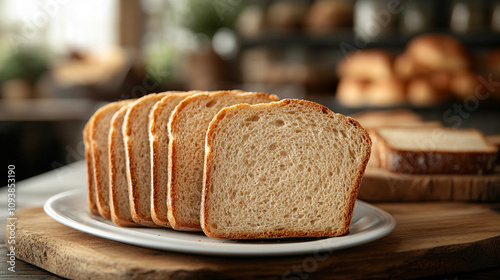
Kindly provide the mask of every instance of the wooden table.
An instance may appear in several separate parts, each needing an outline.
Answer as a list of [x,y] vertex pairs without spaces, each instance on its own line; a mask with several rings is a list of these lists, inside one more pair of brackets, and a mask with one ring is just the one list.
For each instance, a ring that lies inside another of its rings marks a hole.
[[[462,225],[464,229],[455,228],[467,219],[479,220],[486,215],[496,216],[500,209],[500,204],[472,204],[452,202],[434,202],[430,203],[388,203],[375,205],[392,214],[398,222],[395,231],[383,239],[358,247],[333,253],[335,257],[324,261],[325,272],[334,269],[330,265],[334,264],[341,265],[354,275],[359,275],[359,271],[368,271],[381,270],[382,272],[369,276],[377,278],[391,276],[398,278],[411,278],[416,275],[429,275],[418,271],[439,267],[452,274],[430,277],[434,279],[500,279],[500,267],[472,272],[456,272],[478,268],[483,262],[498,263],[500,254],[498,238],[491,243],[489,236],[495,235],[500,221],[494,221],[490,228],[486,223],[475,222]],[[273,271],[269,278],[277,278],[277,268],[282,270],[292,264],[298,264],[309,256],[286,257],[282,259],[268,258],[263,260],[204,257],[155,251],[109,241],[70,229],[51,220],[38,207],[20,211],[32,219],[25,218],[26,225],[35,225],[38,220],[41,227],[51,229],[60,234],[61,244],[75,238],[82,238],[96,246],[87,246],[80,244],[82,248],[99,251],[101,246],[124,252],[128,250],[140,252],[151,258],[167,260],[174,256],[179,267],[189,267],[191,262],[193,266],[218,268],[222,271],[228,270],[230,274],[210,273],[202,275],[208,277],[230,277],[245,276],[249,278],[266,275],[259,272],[258,264],[262,261],[262,266]],[[18,183],[16,195],[18,199],[17,209],[40,206],[49,197],[56,193],[75,188],[85,188],[85,165],[81,162]],[[0,263],[0,277],[12,277],[57,279],[60,278],[35,266],[16,260],[16,273],[9,272],[6,260]],[[4,240],[4,231],[0,229],[0,254],[6,258],[7,250]],[[481,261],[464,258],[471,250],[478,250],[488,254],[477,256]],[[426,263],[424,259],[434,262],[442,257],[453,255],[453,249],[457,253],[455,258],[443,259],[437,266]],[[5,229],[6,205],[1,203],[1,227]],[[437,249],[414,251],[404,251],[413,246],[417,248],[428,248],[435,241]],[[374,257],[379,254],[376,261],[364,263],[354,256]],[[428,220],[436,219],[440,216],[446,217],[447,223],[427,223]],[[331,274],[318,273],[308,279],[322,278],[328,279]],[[176,274],[180,278],[193,277],[194,274],[186,272]],[[420,213],[412,221],[407,218],[413,211]],[[6,188],[0,192],[0,199],[6,201]],[[391,247],[391,252],[386,254],[377,253],[387,247]],[[455,271],[449,269],[449,265],[457,264],[461,267]],[[457,248],[445,244],[464,243]],[[424,227],[431,230],[424,234],[420,231]],[[465,239],[479,241],[472,244],[467,243]],[[420,261],[413,263],[404,263],[410,259]],[[168,270],[170,268],[160,265],[156,268]],[[66,238],[62,232],[67,230],[70,237]],[[391,271],[391,275],[383,274],[384,270]],[[399,242],[410,237],[411,242]],[[408,252],[401,255],[401,260],[397,255],[402,252]],[[229,270],[230,264],[236,265]],[[394,267],[387,267],[390,262]],[[415,233],[411,234],[414,227]]]

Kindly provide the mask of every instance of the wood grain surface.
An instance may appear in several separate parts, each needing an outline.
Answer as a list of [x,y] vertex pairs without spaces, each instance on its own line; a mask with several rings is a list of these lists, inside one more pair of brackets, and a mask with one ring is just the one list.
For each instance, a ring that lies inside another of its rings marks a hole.
[[328,279],[335,278],[358,279],[391,278],[405,279],[470,271],[500,266],[500,204],[474,204],[454,202],[430,202],[428,203],[397,203],[376,205],[393,215],[397,221],[396,229],[387,236],[371,243],[344,250],[307,255],[283,257],[252,258],[210,257],[160,251],[133,246],[93,236],[67,227],[53,220],[45,214],[41,208],[28,208],[17,211],[16,239],[17,243],[16,254],[18,258],[61,276],[74,279],[281,279]]
[[500,166],[497,165],[495,170],[492,174],[476,175],[416,175],[392,173],[379,168],[371,166],[366,170],[359,193],[358,198],[366,201],[373,202],[436,201],[457,201],[480,202],[496,202],[500,201]]

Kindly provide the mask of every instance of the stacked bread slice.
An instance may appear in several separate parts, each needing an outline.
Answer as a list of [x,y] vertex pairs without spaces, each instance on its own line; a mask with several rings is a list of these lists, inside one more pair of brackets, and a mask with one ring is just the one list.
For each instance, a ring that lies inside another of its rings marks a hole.
[[346,233],[349,227],[358,190],[370,153],[371,140],[365,130],[353,119],[336,114],[316,103],[298,100],[286,100],[279,102],[275,95],[237,91],[201,92],[200,91],[151,94],[134,101],[119,101],[105,106],[93,115],[84,129],[88,172],[89,208],[92,215],[100,215],[120,226],[170,227],[179,230],[204,230],[207,235],[216,238],[263,238],[342,235]]
[[498,148],[489,142],[480,131],[473,129],[457,129],[434,127],[385,127],[369,131],[375,140],[374,148],[379,159],[378,165],[391,172],[414,174],[482,174],[491,172],[494,168]]
[[480,131],[472,129],[457,129],[445,128],[441,122],[435,121],[425,121],[418,115],[408,110],[387,110],[385,111],[367,111],[356,114],[352,116],[364,126],[369,133],[373,143],[369,166],[380,168],[396,173],[417,174],[483,174],[493,171],[496,155],[498,148],[488,142]]

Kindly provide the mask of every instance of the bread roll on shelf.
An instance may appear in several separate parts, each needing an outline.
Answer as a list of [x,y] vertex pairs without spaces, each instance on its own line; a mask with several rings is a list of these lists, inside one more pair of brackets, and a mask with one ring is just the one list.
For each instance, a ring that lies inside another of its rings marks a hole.
[[385,107],[400,106],[406,104],[406,100],[405,87],[404,83],[400,80],[396,78],[391,78],[389,79],[383,79],[371,82],[366,88],[366,101],[368,105],[378,107]]
[[464,71],[462,72],[454,73],[451,78],[450,85],[450,91],[457,97],[463,99],[469,96],[474,96],[479,85],[478,75],[470,71]]
[[308,4],[304,2],[294,1],[284,1],[280,0],[274,2],[268,7],[265,22],[268,30],[283,32],[290,32],[299,29],[301,26],[304,18],[307,11]]
[[456,72],[466,70],[471,68],[471,63],[467,52],[460,42],[453,37],[448,35],[435,33],[430,33],[428,34],[420,35],[409,42],[406,47],[405,53],[409,55],[414,61],[418,61],[420,65],[429,69],[440,70],[452,72]]
[[388,52],[381,50],[363,50],[361,51],[357,51],[351,54],[341,61],[337,69],[337,73],[339,77],[354,77],[360,79],[369,79],[373,80],[380,79],[387,79],[394,76],[392,64],[393,60],[392,56]]
[[352,16],[353,10],[353,5],[351,1],[339,0],[317,0],[312,3],[304,20],[304,26],[306,31],[313,34],[320,34],[331,33],[337,29],[351,27],[353,18]]
[[336,95],[338,102],[344,106],[349,107],[363,107],[366,103],[366,90],[368,83],[368,81],[360,79],[349,77],[343,77],[339,82],[337,88]]
[[411,57],[407,55],[403,54],[398,56],[397,56],[394,61],[394,71],[396,76],[404,80],[408,79],[416,75],[417,71],[417,66]]
[[450,86],[451,80],[453,73],[445,71],[435,71],[428,74],[427,78],[435,89],[439,92],[448,93],[450,93]]
[[408,102],[414,106],[419,107],[434,106],[448,99],[448,95],[438,90],[428,78],[424,77],[418,77],[413,79],[408,82],[407,91]]

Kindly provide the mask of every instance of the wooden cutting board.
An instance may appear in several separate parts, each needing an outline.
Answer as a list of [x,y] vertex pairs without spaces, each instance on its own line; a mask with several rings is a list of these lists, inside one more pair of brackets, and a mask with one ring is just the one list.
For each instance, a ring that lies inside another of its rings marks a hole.
[[366,171],[362,181],[358,198],[370,202],[392,202],[415,201],[459,201],[482,202],[495,202],[500,201],[500,167],[498,164],[492,174],[478,175],[416,175],[392,173],[376,167],[369,166]]
[[93,236],[67,227],[53,220],[45,214],[41,208],[23,209],[17,212],[16,239],[17,243],[16,254],[19,258],[63,277],[83,279],[208,279],[322,279],[335,277],[349,279],[396,278],[401,279],[470,271],[500,266],[500,204],[472,204],[453,202],[407,203],[382,204],[376,205],[393,215],[397,221],[397,226],[391,234],[377,241],[356,247],[333,252],[297,256],[257,258],[214,257],[166,252],[137,247]]

